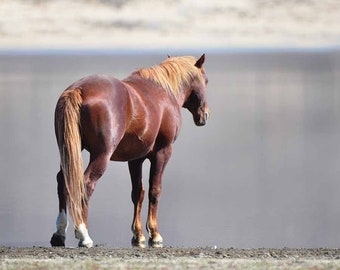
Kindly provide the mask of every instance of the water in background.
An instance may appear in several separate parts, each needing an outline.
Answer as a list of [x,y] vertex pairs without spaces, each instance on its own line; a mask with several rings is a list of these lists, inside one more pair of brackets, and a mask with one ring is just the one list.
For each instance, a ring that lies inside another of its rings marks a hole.
[[[271,52],[207,54],[206,67],[209,78],[208,95],[212,116],[206,127],[195,127],[189,113],[183,109],[183,126],[163,179],[163,193],[160,205],[159,224],[166,246],[271,247],[340,247],[340,237],[340,54],[335,51],[318,52]],[[55,104],[62,90],[75,80],[92,73],[110,73],[119,78],[124,78],[137,68],[150,66],[163,60],[163,55],[121,55],[117,54],[99,55],[28,55],[0,55],[0,245],[30,246],[35,245],[49,246],[50,237],[55,230],[55,221],[58,210],[55,175],[59,166],[59,158],[53,130],[53,117]],[[90,233],[96,244],[118,247],[129,247],[131,236],[130,229],[133,211],[130,195],[131,187],[126,163],[111,162],[109,168],[98,184],[90,205]],[[71,222],[67,237],[67,246],[77,246]],[[146,161],[144,176],[146,181],[148,165]],[[146,220],[145,203],[142,219]]]

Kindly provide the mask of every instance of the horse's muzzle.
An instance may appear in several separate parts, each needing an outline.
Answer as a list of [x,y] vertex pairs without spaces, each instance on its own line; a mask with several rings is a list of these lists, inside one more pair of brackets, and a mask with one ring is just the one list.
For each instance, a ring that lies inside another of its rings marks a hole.
[[204,107],[206,108],[202,111],[203,112],[199,114],[199,117],[196,121],[195,119],[195,124],[198,126],[204,126],[207,122],[208,118],[209,120],[210,115],[210,111],[208,107]]

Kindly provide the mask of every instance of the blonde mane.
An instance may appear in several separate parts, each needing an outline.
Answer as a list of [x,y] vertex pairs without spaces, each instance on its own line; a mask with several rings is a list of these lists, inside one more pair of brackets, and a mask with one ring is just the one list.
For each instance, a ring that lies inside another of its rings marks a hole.
[[185,87],[188,87],[192,79],[197,76],[202,80],[202,75],[199,69],[195,65],[196,61],[195,57],[189,56],[185,56],[181,57],[170,57],[164,61],[159,65],[148,68],[143,68],[135,72],[144,78],[151,80],[157,84],[162,88],[176,95],[178,94],[179,90]]

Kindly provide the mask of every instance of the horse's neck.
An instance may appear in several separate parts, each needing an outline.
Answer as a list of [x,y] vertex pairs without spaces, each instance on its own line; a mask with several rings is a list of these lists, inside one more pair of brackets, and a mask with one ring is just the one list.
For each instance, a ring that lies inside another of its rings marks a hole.
[[183,108],[183,105],[187,100],[189,97],[191,93],[191,89],[189,88],[185,88],[183,89],[179,89],[178,94],[177,92],[176,97],[177,102],[181,108],[182,106]]
[[[140,84],[140,82],[146,82],[153,85],[155,89],[159,89],[160,86],[155,82],[149,79],[146,79],[142,77],[136,72],[134,72],[128,77],[123,80],[125,83],[136,86]],[[174,94],[170,93],[167,94],[174,96],[179,106],[181,108],[189,96],[190,95],[189,90],[185,89],[179,89],[178,93]],[[164,90],[165,92],[169,92],[165,89]]]

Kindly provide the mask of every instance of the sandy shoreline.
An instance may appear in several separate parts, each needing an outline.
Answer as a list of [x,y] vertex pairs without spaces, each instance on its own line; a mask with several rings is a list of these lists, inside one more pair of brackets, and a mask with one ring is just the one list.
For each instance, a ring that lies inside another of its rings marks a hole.
[[336,269],[340,267],[340,249],[235,249],[231,248],[225,249],[197,248],[160,248],[162,249],[148,248],[144,249],[134,248],[114,249],[99,247],[89,249],[79,248],[20,248],[0,247],[0,267],[3,269],[59,269],[80,269],[227,269],[289,269]]
[[116,257],[126,259],[134,257],[139,258],[147,257],[152,258],[190,257],[195,258],[211,258],[220,259],[224,258],[233,259],[285,259],[293,257],[296,259],[307,259],[330,260],[340,260],[340,249],[332,248],[281,248],[255,248],[249,249],[227,248],[194,247],[190,248],[175,248],[171,247],[157,248],[110,248],[97,246],[89,249],[83,248],[40,247],[0,247],[0,258],[9,258],[13,259],[20,258],[50,259],[61,258],[79,258],[86,257],[96,259],[105,257],[109,258]]
[[282,47],[324,47],[340,45],[340,9],[337,0],[313,1],[315,0],[301,1],[267,0],[259,1],[244,0],[238,1],[224,1],[212,0],[208,2],[204,1],[183,0],[173,1],[159,1],[153,0],[147,1],[129,0],[125,1],[111,0],[61,1],[17,0],[5,0],[0,3],[0,32],[1,38],[0,49],[17,48],[76,48],[80,49],[93,48],[118,48],[123,49],[146,48],[150,49],[169,48],[217,48]]

